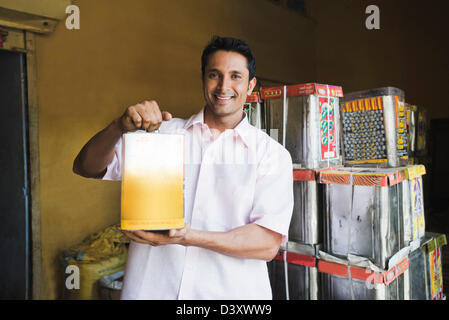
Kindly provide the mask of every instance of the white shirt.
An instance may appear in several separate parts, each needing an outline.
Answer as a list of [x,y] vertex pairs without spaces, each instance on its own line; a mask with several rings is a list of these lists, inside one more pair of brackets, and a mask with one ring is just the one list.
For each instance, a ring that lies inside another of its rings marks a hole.
[[[185,134],[185,222],[190,224],[192,229],[211,231],[227,231],[247,224],[254,223],[281,234],[283,242],[287,241],[288,231],[293,208],[293,172],[291,156],[285,148],[262,131],[250,125],[245,115],[242,120],[234,129],[225,131],[218,136],[215,141],[208,126],[204,122],[204,109],[187,120],[176,118],[162,123],[159,132],[181,132]],[[131,241],[126,266],[121,299],[271,299],[272,297],[266,262],[262,260],[230,257],[210,250],[192,246],[168,245],[155,247]],[[115,146],[115,155],[103,179],[108,180],[121,180],[121,140]]]

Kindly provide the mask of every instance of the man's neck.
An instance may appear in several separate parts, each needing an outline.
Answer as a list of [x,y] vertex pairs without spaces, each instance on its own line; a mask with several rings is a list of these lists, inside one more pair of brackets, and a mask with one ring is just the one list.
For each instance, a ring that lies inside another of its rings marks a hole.
[[210,129],[214,131],[218,131],[220,133],[228,129],[233,129],[239,124],[242,119],[242,113],[238,112],[225,117],[218,117],[213,114],[206,105],[204,109],[204,123],[207,124]]

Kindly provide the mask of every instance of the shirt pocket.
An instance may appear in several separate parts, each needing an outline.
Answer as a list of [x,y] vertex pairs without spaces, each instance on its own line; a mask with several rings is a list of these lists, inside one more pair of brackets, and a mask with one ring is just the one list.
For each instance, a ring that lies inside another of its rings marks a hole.
[[213,187],[215,199],[220,208],[223,213],[221,218],[225,221],[230,223],[234,227],[244,224],[249,223],[249,214],[253,205],[255,182],[256,178],[255,171],[255,167],[251,165],[238,165],[225,164],[221,165],[216,165],[215,172],[214,186]]

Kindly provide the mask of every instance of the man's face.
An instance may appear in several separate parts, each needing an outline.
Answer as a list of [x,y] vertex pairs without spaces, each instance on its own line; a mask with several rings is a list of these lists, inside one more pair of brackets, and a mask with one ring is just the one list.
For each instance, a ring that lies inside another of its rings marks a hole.
[[246,101],[247,97],[252,91],[256,83],[256,79],[249,80],[249,71],[247,65],[247,61],[246,57],[236,52],[220,50],[210,55],[204,73],[203,84],[204,96],[207,104],[211,112],[217,117],[225,117],[227,116],[241,114],[243,105]]

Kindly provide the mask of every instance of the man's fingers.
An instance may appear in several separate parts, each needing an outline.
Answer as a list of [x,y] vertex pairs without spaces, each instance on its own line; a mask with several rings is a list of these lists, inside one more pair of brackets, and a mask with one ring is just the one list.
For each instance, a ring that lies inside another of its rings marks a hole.
[[139,230],[134,231],[134,233],[136,236],[144,240],[153,242],[157,243],[164,242],[167,240],[167,232],[163,232],[163,233],[147,231]]
[[154,122],[153,117],[150,111],[146,109],[143,109],[139,112],[141,112],[143,122],[142,127],[142,129],[149,131],[150,128],[153,122]]
[[128,120],[130,125],[134,126],[135,129],[137,129],[141,127],[142,125],[142,118],[137,109],[135,106],[132,106],[128,108],[125,115],[126,115],[125,121]]
[[151,120],[149,126],[147,130],[148,131],[152,132],[153,131],[159,129],[160,126],[162,122],[162,115],[159,109],[153,109],[149,110],[149,116]]
[[153,100],[148,101],[144,101],[135,105],[128,107],[125,113],[122,117],[121,123],[123,127],[121,131],[134,131],[140,129],[146,130],[150,132],[158,130],[163,121],[167,121],[172,119],[172,115],[166,111],[161,112],[157,102]]
[[170,229],[168,233],[168,237],[173,238],[181,238],[185,237],[185,236],[189,229],[187,223],[186,226],[182,228],[176,229]]
[[172,119],[172,115],[168,112],[167,111],[163,111],[162,113],[162,117],[164,121],[168,121]]
[[179,243],[180,239],[184,237],[187,231],[188,225],[183,228],[177,229],[173,229],[161,231],[155,231],[133,230],[134,231],[126,230],[121,230],[127,237],[136,242],[156,246]]
[[142,238],[135,234],[135,231],[128,231],[122,230],[122,231],[127,237],[136,242],[144,244],[148,244],[152,246],[159,246],[160,244],[156,242],[150,241],[147,239]]
[[132,120],[133,124],[137,130],[138,129],[141,128],[142,124],[142,119],[139,117],[133,117]]
[[141,243],[148,244],[148,242],[143,240],[143,239],[140,238],[133,234],[133,232],[127,231],[122,230],[122,231],[125,235],[126,236],[130,239],[136,242]]

